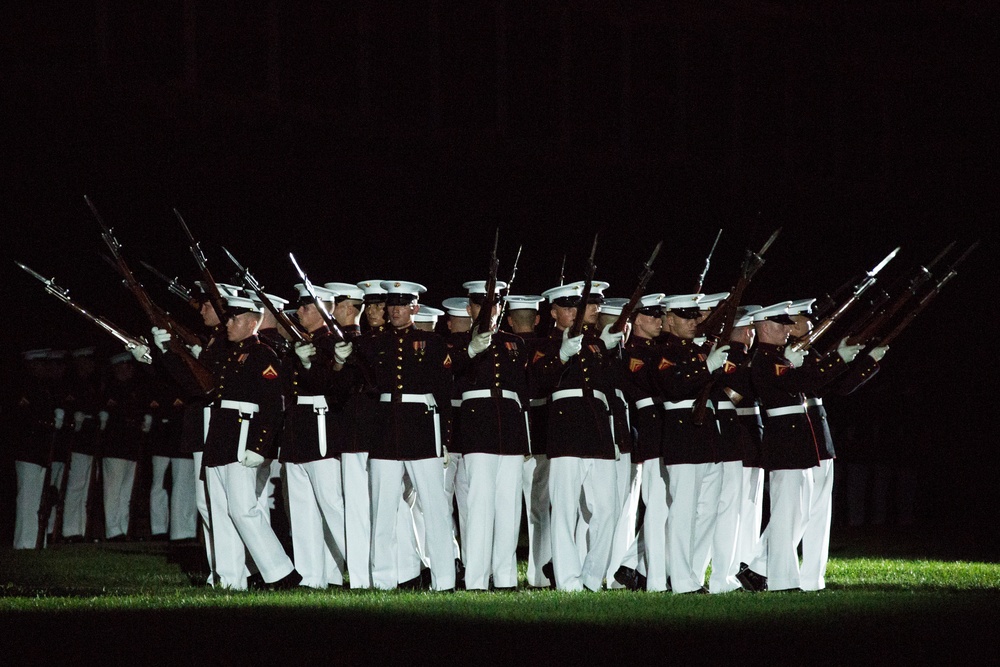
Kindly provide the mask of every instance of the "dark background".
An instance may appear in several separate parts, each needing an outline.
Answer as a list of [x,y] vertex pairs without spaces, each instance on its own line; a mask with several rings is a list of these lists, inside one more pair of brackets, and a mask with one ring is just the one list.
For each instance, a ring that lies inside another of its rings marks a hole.
[[629,296],[642,262],[659,239],[665,242],[648,291],[691,292],[717,230],[724,230],[704,289],[729,289],[745,248],[758,246],[779,226],[783,230],[743,300],[759,303],[821,295],[902,245],[885,282],[928,260],[948,243],[984,240],[955,279],[895,345],[883,365],[884,375],[919,391],[907,395],[913,442],[892,453],[921,466],[921,516],[965,525],[991,539],[999,493],[993,412],[995,251],[989,232],[996,218],[998,10],[993,2],[508,2],[421,0],[402,2],[176,1],[149,3],[105,0],[73,3],[32,2],[8,10],[2,47],[3,260],[0,271],[8,313],[4,327],[5,399],[16,390],[20,351],[37,347],[71,348],[97,343],[106,354],[119,351],[112,340],[62,306],[12,263],[15,258],[66,286],[80,303],[138,335],[149,325],[100,255],[105,249],[82,195],[90,195],[157,301],[186,318],[185,308],[137,264],[142,258],[189,285],[198,276],[171,208],[178,207],[201,242],[218,281],[232,276],[219,244],[232,250],[272,292],[291,298],[296,277],[286,255],[292,250],[315,283],[382,278],[414,280],[427,285],[426,304],[461,294],[462,281],[484,277],[493,232],[500,228],[501,279],[524,244],[514,292],[537,293],[557,284],[564,254],[567,280],[580,279],[593,235],[599,233],[597,277],[611,282],[610,296]]

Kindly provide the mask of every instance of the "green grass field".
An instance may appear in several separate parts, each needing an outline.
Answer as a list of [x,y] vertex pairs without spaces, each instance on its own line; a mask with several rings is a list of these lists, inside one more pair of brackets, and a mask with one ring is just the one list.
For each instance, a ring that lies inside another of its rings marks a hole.
[[[0,551],[0,655],[18,657],[4,664],[129,663],[261,664],[294,658],[293,663],[352,664],[407,660],[421,663],[504,664],[541,660],[557,664],[591,664],[634,659],[680,662],[800,663],[809,664],[948,662],[968,665],[993,662],[989,651],[1000,643],[1000,564],[949,559],[950,552],[905,536],[836,543],[828,572],[828,590],[816,593],[735,593],[719,596],[682,596],[615,591],[569,594],[528,589],[507,593],[457,593],[300,590],[288,593],[231,593],[204,587],[198,546],[180,548],[150,543],[63,545],[41,552]],[[912,557],[921,550],[929,557]]]

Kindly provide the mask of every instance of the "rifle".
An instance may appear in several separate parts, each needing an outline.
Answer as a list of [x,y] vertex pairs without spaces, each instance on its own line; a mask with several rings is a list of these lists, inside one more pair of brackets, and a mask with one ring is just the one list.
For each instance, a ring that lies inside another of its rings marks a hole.
[[877,274],[896,256],[900,249],[898,246],[872,269],[866,272],[864,277],[854,288],[851,296],[803,338],[792,344],[792,348],[796,350],[805,350],[810,348],[857,300],[865,291],[875,283]]
[[85,200],[102,230],[102,237],[111,252],[117,267],[129,289],[133,294],[146,314],[153,326],[164,329],[171,333],[171,339],[164,343],[168,349],[179,356],[201,390],[206,394],[214,389],[215,381],[212,372],[194,357],[186,346],[201,345],[202,341],[192,332],[175,321],[169,314],[154,303],[141,285],[136,279],[121,253],[121,247],[114,235],[112,229],[107,226],[89,198],[85,196]]
[[337,342],[344,342],[344,336],[342,331],[330,313],[321,304],[313,285],[305,273],[301,268],[293,254],[289,252],[289,257],[294,267],[300,276],[307,291],[312,299],[324,322]]
[[772,234],[757,253],[748,249],[742,265],[739,279],[730,292],[730,296],[723,300],[698,327],[699,334],[718,341],[727,341],[736,318],[736,314],[746,287],[755,274],[764,263],[763,256],[779,235],[783,228],[778,228]]
[[211,303],[221,324],[225,324],[229,317],[225,307],[225,302],[211,273],[207,266],[207,261],[205,256],[180,213],[175,207],[173,212],[183,228],[188,239],[189,249],[199,267],[208,290]]
[[497,229],[491,255],[490,266],[485,287],[485,295],[476,317],[471,326],[473,335],[492,329],[493,321],[492,322],[493,310],[498,300],[496,286],[497,281],[498,261],[496,253],[497,249],[499,230]]
[[942,289],[957,273],[957,268],[979,244],[978,239],[957,259],[951,265],[948,271],[932,288],[929,292],[922,297],[915,308],[908,313],[897,325],[894,329],[880,339],[878,344],[885,347],[902,332]]
[[715,239],[708,255],[705,261],[705,265],[698,279],[697,286],[693,293],[697,294],[701,292],[707,272],[710,266],[710,262],[715,250],[720,237],[723,230],[720,228]]
[[639,281],[628,302],[622,309],[621,313],[617,319],[610,327],[610,333],[617,333],[623,331],[628,320],[637,305],[641,299],[648,283],[653,274],[652,265],[660,250],[663,243],[661,239],[654,248],[651,255],[642,268],[639,275]]
[[[130,351],[144,344],[141,340],[131,336],[123,330],[101,316],[95,316],[70,299],[68,289],[59,286],[54,282],[54,278],[47,279],[20,262],[15,262],[18,266],[43,283],[47,292],[56,297],[72,309],[110,334],[125,345]],[[147,350],[143,358],[146,363],[152,363],[152,358]]]
[[[739,306],[745,289],[754,275],[764,263],[762,256],[769,249],[783,228],[777,228],[757,253],[748,249],[741,268],[740,276],[731,292],[702,324],[700,330],[708,336],[712,336],[712,331],[718,332],[713,336],[718,344],[727,344],[735,324]],[[693,421],[698,426],[704,425],[707,415],[707,404],[721,369],[719,369],[701,390],[692,408]]]
[[[848,333],[848,344],[853,345],[864,343],[871,339],[882,326],[893,318],[901,308],[906,303],[917,293],[922,285],[932,278],[931,270],[951,249],[956,243],[952,242],[926,266],[920,265],[913,276],[909,280],[909,284],[896,298],[889,306],[869,319],[866,326],[859,333],[860,325]],[[837,346],[833,346],[827,353],[833,352]]]
[[278,309],[265,293],[257,280],[226,248],[222,246],[222,249],[237,269],[244,285],[249,287],[256,293],[263,304],[275,318],[276,322],[286,330],[295,342],[308,342],[312,339],[308,332],[304,331],[300,325],[289,318],[282,310]]
[[55,456],[55,446],[58,433],[53,424],[53,429],[49,444],[46,466],[43,481],[43,485],[38,512],[38,528],[35,546],[35,550],[42,550],[45,545],[45,538],[49,517],[56,502],[58,492],[52,488],[52,468]]
[[562,261],[560,272],[559,282],[559,286],[563,286],[565,283],[565,274],[566,254],[564,254]]
[[140,264],[156,277],[167,284],[167,288],[169,292],[180,298],[197,309],[197,302],[191,293],[190,289],[180,283],[177,278],[169,278],[153,266],[144,260],[140,260]]
[[596,268],[594,262],[598,237],[596,233],[591,252],[587,261],[587,266],[584,283],[577,305],[574,321],[570,328],[569,333],[570,338],[578,336],[582,333],[588,299],[592,289],[592,284]]
[[[510,277],[507,283],[507,294],[511,294],[511,286],[513,285],[513,281],[516,276],[517,269],[523,246],[522,244],[518,249],[512,268]],[[499,327],[503,321],[504,316],[508,303],[506,299],[503,300],[497,320],[497,326]]]

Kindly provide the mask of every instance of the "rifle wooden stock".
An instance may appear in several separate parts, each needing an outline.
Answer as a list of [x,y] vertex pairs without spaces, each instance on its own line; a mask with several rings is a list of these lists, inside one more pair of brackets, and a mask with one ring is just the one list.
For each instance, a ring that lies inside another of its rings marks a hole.
[[[619,316],[610,327],[610,333],[618,333],[623,331],[633,311],[641,299],[650,279],[653,275],[652,264],[659,252],[662,246],[662,240],[655,247],[650,257],[644,265],[640,273],[639,280],[629,300],[623,308]],[[721,236],[721,229],[719,233]]]
[[149,319],[153,326],[167,330],[171,335],[171,339],[165,344],[168,350],[178,355],[202,391],[207,393],[215,388],[215,380],[211,372],[192,355],[186,345],[201,345],[202,342],[198,336],[177,322],[164,310],[155,304],[135,277],[120,251],[121,247],[110,228],[106,225],[89,198],[85,197],[87,203],[102,229],[102,237],[111,252],[119,271],[128,287]]
[[594,263],[597,241],[597,235],[595,235],[591,253],[588,259],[588,264],[584,284],[577,305],[575,318],[569,330],[569,337],[572,338],[581,335],[584,325],[587,304],[592,290],[592,284],[596,268]]
[[498,230],[497,232],[491,258],[489,271],[485,287],[485,295],[476,317],[472,324],[472,331],[475,333],[481,333],[492,329],[493,321],[493,312],[498,300],[496,287],[498,267],[498,261],[496,253],[498,238]]
[[38,528],[35,545],[35,550],[42,550],[45,545],[45,537],[49,516],[55,504],[55,499],[51,488],[52,482],[52,468],[55,456],[55,443],[59,432],[53,427],[53,432],[50,439],[41,497],[39,502],[38,519]]

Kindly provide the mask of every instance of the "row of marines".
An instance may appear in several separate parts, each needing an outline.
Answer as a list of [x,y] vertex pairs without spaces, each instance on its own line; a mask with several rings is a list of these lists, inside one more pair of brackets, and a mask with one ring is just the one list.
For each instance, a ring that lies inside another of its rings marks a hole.
[[[823,588],[829,537],[834,452],[822,403],[824,393],[853,391],[876,372],[885,347],[859,354],[861,347],[842,343],[829,356],[796,351],[788,339],[808,333],[811,300],[743,308],[730,340],[714,345],[697,337],[697,324],[729,294],[643,296],[625,331],[613,334],[611,326],[627,300],[604,299],[607,283],[593,280],[587,304],[579,304],[584,282],[562,285],[537,296],[505,296],[503,331],[494,310],[492,329],[469,330],[485,297],[486,281],[467,282],[468,297],[446,300],[448,335],[434,334],[433,318],[444,313],[418,304],[424,286],[404,281],[366,281],[297,287],[300,301],[294,315],[309,339],[290,345],[257,295],[220,283],[229,318],[222,324],[205,294],[199,310],[212,335],[192,353],[215,374],[216,390],[207,397],[195,388],[183,363],[166,346],[170,333],[154,327],[151,348],[132,349],[136,360],[152,357],[186,389],[183,421],[213,584],[230,588],[344,585],[389,589],[425,581],[433,590],[517,588],[516,550],[524,501],[529,545],[527,584],[567,590],[600,590],[603,586],[683,593]],[[271,528],[262,494],[274,458],[283,464],[294,563]],[[546,300],[554,325],[546,337],[534,335]],[[692,408],[710,387],[707,420],[694,419]],[[765,477],[769,481],[770,521],[761,534]],[[575,318],[584,317],[582,335],[569,336]],[[334,336],[320,307],[340,326]]]

